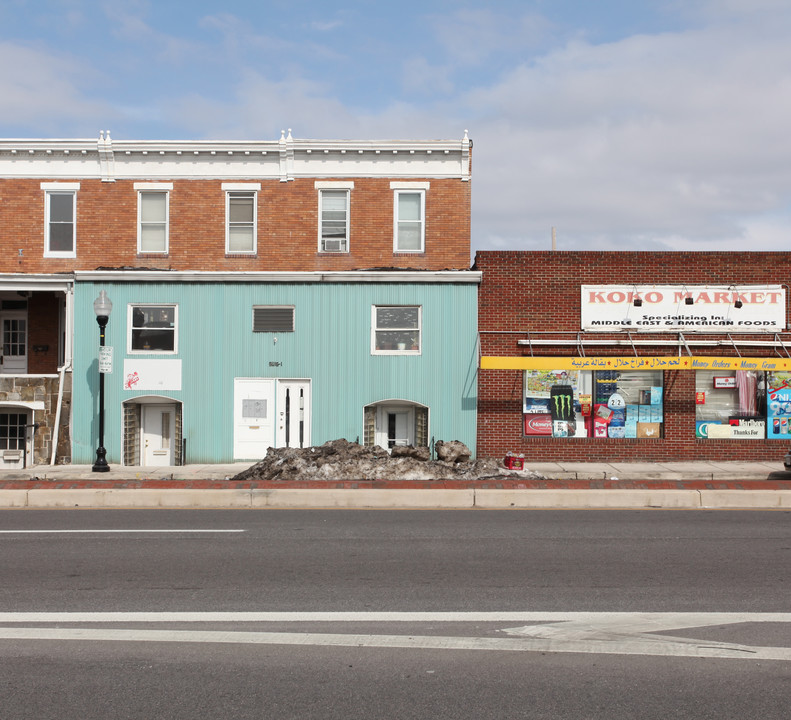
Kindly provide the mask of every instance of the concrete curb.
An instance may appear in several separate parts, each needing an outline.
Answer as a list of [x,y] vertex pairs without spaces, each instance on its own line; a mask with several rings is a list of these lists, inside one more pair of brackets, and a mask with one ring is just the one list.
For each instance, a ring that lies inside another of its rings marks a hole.
[[791,490],[700,490],[701,506],[705,508],[757,508],[761,509],[776,508],[791,508]]
[[641,508],[701,508],[700,492],[696,490],[645,490],[641,489],[629,490],[606,489],[556,490],[538,490],[534,489],[522,490],[499,490],[482,489],[476,490],[475,507],[482,508]]
[[791,490],[710,490],[592,489],[570,490],[536,489],[513,490],[509,489],[419,490],[401,489],[284,489],[267,490],[233,489],[200,490],[190,489],[54,489],[0,490],[0,508],[207,508],[225,509],[294,508],[463,509],[592,508],[747,509],[774,509],[791,508]]

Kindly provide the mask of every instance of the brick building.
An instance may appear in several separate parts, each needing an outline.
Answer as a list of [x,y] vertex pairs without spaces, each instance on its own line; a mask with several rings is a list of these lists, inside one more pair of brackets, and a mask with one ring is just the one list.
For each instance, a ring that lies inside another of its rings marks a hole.
[[[3,336],[0,370],[0,467],[69,459],[74,452],[84,462],[86,447],[96,446],[96,324],[86,292],[93,292],[101,280],[114,285],[125,302],[111,317],[107,336],[115,338],[115,377],[107,376],[113,461],[141,461],[140,447],[122,455],[120,447],[134,445],[129,428],[146,414],[140,406],[151,404],[177,410],[172,432],[185,439],[200,410],[190,411],[199,382],[186,394],[172,368],[207,362],[210,355],[185,334],[202,332],[197,324],[204,317],[215,329],[244,328],[257,317],[256,333],[276,314],[294,309],[304,335],[311,303],[323,302],[336,312],[323,319],[327,327],[344,314],[349,297],[368,297],[366,346],[370,358],[386,355],[422,358],[417,376],[395,372],[402,383],[433,375],[426,366],[442,360],[422,344],[407,342],[420,334],[420,323],[434,324],[427,286],[474,293],[479,275],[469,272],[471,141],[350,141],[294,139],[289,131],[275,141],[118,141],[103,132],[97,140],[0,140],[0,226],[6,251],[0,260],[0,324]],[[417,412],[406,395],[423,395],[422,390],[396,392],[391,385],[388,408],[409,407],[410,439],[420,418],[422,439],[428,432],[428,406]],[[120,383],[121,370],[133,358],[152,386],[144,393]],[[225,318],[228,299],[245,283],[255,291],[238,295],[250,303],[242,318]],[[244,371],[285,385],[281,361],[272,359],[265,370],[247,364]],[[212,318],[187,313],[185,304],[210,296]],[[405,336],[389,350],[382,346],[389,330],[375,323],[409,324],[392,330]],[[303,336],[295,345],[293,357],[322,354]],[[313,286],[328,279],[332,292],[293,294],[288,288]],[[233,442],[226,437],[212,458],[228,461]],[[347,425],[362,430],[363,407]],[[382,293],[346,292],[365,283]],[[204,368],[203,387],[222,368]],[[184,449],[170,450],[167,461],[184,460]],[[192,449],[212,446],[195,432]],[[399,288],[412,287],[416,293],[383,290],[391,282]],[[475,331],[473,314],[461,334]],[[165,337],[181,346],[156,347]],[[229,362],[226,354],[214,353],[214,362]],[[302,364],[298,381],[310,381]],[[388,361],[379,358],[376,376]],[[143,344],[143,335],[158,341]]]
[[501,458],[508,450],[538,461],[743,460],[782,460],[791,437],[791,334],[788,330],[789,295],[787,283],[791,261],[786,253],[750,252],[478,252],[474,267],[483,274],[479,295],[480,370],[478,386],[478,455]]

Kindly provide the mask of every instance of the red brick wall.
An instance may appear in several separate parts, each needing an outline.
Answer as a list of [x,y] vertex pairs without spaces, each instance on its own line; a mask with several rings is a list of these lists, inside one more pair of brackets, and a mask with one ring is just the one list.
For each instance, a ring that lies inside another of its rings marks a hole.
[[44,258],[44,194],[40,183],[51,179],[0,179],[0,224],[5,250],[0,261],[0,272],[49,273],[123,266],[186,270],[243,271],[338,271],[376,267],[436,270],[469,268],[470,249],[470,182],[448,179],[431,179],[426,196],[426,233],[425,254],[393,254],[393,194],[389,179],[355,178],[350,201],[350,253],[318,254],[318,194],[312,178],[283,183],[278,180],[262,180],[258,198],[258,251],[256,257],[225,256],[225,193],[220,180],[174,180],[170,196],[169,255],[137,254],[137,192],[131,179],[112,183],[81,179],[77,199],[77,258]]
[[[791,258],[787,253],[665,252],[478,252],[474,266],[483,273],[479,294],[479,326],[482,356],[530,356],[530,348],[516,343],[540,331],[580,332],[580,286],[584,284],[687,285],[722,284],[786,284],[791,274]],[[522,427],[523,371],[499,370],[479,370],[478,456],[502,458],[506,451],[521,452],[534,461],[608,461],[759,460],[780,463],[789,446],[778,440],[712,440],[695,438],[695,375],[693,371],[665,371],[664,376],[664,437],[659,439],[617,439],[524,437]],[[532,354],[544,356],[578,356],[575,346],[535,346]],[[603,346],[587,350],[588,355],[631,355],[630,347]],[[736,356],[735,350],[725,347],[693,349],[696,355]],[[668,356],[678,352],[675,348],[640,346],[639,354]],[[773,349],[751,348],[742,355],[778,357]],[[673,338],[677,335],[641,334],[642,339]],[[597,338],[612,338],[616,335],[596,333]],[[786,319],[791,293],[786,291]]]

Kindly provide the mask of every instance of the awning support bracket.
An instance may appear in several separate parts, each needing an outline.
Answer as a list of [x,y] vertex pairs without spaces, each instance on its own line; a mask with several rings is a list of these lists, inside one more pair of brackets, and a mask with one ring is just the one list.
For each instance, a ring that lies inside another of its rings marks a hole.
[[732,337],[730,333],[727,333],[727,337],[730,341],[734,348],[738,356],[739,357],[743,357],[742,356],[739,350],[735,341]]
[[638,353],[632,337],[631,331],[627,331],[627,334],[633,350],[635,357],[638,357]]
[[679,358],[681,355],[681,351],[682,343],[688,354],[691,357],[693,354],[683,334],[680,331],[678,335],[679,339],[679,343],[678,352]]
[[779,334],[780,333],[775,333],[774,337],[777,344],[774,351],[779,355],[777,356],[783,357],[783,354],[776,348],[778,347],[785,351],[785,356],[791,358],[791,354],[788,349],[783,342]]

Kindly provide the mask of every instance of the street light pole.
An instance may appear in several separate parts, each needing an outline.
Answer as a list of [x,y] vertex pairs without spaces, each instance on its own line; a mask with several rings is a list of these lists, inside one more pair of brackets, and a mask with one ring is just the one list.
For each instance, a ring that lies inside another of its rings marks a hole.
[[[92,472],[108,472],[110,468],[106,460],[106,450],[104,446],[104,373],[100,367],[99,372],[99,446],[96,453],[96,461],[92,468]],[[108,297],[105,290],[101,290],[99,296],[94,302],[94,309],[100,330],[100,348],[105,346],[105,331],[112,308],[112,303]]]

